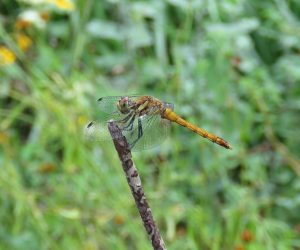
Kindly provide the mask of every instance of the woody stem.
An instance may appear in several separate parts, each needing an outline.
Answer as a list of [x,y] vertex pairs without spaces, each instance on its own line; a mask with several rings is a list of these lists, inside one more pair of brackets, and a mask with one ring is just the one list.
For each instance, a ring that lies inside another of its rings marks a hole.
[[125,173],[128,184],[131,190],[131,192],[135,200],[136,205],[138,209],[145,228],[151,242],[154,250],[165,250],[166,248],[163,240],[161,236],[153,218],[151,210],[145,196],[144,190],[137,170],[133,162],[131,152],[128,143],[126,139],[122,134],[120,128],[112,121],[108,121],[108,128],[113,139],[116,151],[118,152],[119,158],[122,164],[123,169]]

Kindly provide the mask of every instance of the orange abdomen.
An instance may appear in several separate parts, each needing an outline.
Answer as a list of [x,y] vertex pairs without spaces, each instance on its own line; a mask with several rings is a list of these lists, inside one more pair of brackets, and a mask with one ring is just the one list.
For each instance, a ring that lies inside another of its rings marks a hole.
[[166,109],[162,115],[162,117],[176,123],[189,129],[201,136],[210,140],[215,143],[228,149],[230,149],[232,148],[228,142],[221,138],[215,135],[210,133],[205,130],[198,127],[190,123],[183,119],[170,109],[168,108],[166,108]]

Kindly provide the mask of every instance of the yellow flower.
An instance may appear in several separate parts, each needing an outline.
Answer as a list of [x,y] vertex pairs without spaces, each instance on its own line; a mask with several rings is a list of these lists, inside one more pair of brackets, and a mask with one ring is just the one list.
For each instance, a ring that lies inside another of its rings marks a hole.
[[30,48],[32,44],[32,40],[27,35],[23,34],[18,34],[17,37],[17,43],[19,48],[24,52],[25,52]]
[[26,29],[28,27],[32,25],[32,23],[26,20],[20,19],[18,19],[15,24],[15,28],[18,30]]
[[50,13],[46,11],[40,13],[40,17],[45,21],[49,21],[50,17]]
[[16,60],[16,55],[10,50],[4,46],[0,46],[0,66],[13,64]]
[[83,125],[87,124],[88,120],[88,118],[87,117],[83,115],[79,115],[77,118],[77,124],[78,122],[79,126],[83,126]]
[[39,167],[39,171],[42,173],[50,173],[55,171],[56,167],[54,164],[50,163],[45,163],[43,164]]
[[70,0],[49,0],[49,2],[51,2],[55,5],[60,9],[68,11],[70,11],[74,10],[75,7],[72,1]]
[[0,144],[6,144],[9,140],[9,138],[7,134],[3,132],[0,132]]

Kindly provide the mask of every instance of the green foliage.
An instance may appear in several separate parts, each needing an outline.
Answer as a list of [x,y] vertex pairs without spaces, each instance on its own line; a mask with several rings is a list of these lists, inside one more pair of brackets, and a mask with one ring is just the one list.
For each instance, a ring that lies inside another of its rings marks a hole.
[[[239,0],[214,1],[192,0],[145,1],[91,0],[74,2],[75,9],[68,10],[40,1],[5,1],[0,2],[0,45],[9,48],[17,57],[13,64],[0,66],[0,166],[0,249],[151,249],[112,144],[105,142],[87,142],[81,134],[89,119],[97,119],[96,99],[105,95],[147,94],[174,103],[176,112],[188,120],[226,139],[233,147],[232,151],[226,150],[174,124],[169,140],[156,149],[133,154],[135,162],[139,169],[148,199],[161,232],[169,249],[265,249],[300,249],[300,161],[299,157],[300,139],[300,28],[300,5],[298,0],[253,1]],[[40,14],[27,27],[17,27],[23,12],[30,9]],[[20,34],[26,35],[33,42],[29,48],[22,47],[16,38]]]

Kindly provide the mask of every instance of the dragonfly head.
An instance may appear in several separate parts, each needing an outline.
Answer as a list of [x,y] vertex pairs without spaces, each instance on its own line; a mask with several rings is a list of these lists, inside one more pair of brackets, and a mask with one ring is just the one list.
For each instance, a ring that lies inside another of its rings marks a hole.
[[123,114],[126,114],[130,112],[129,103],[129,98],[127,97],[122,97],[117,103],[117,107],[119,111]]

